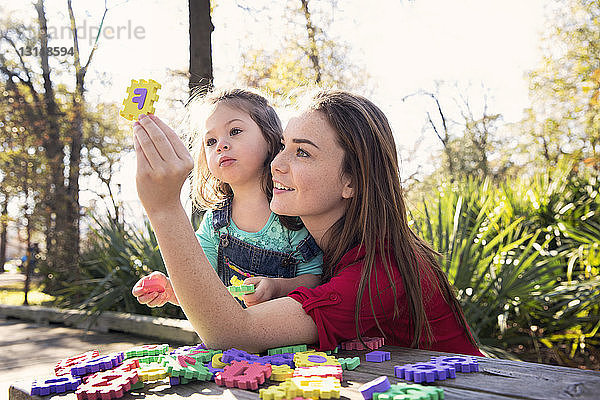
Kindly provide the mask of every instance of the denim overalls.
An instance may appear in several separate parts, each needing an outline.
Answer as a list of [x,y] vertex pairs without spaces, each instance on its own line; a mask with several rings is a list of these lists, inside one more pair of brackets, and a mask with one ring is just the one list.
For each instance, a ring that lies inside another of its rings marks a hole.
[[233,275],[242,280],[251,276],[262,276],[276,278],[292,278],[296,276],[296,265],[297,261],[307,262],[317,255],[321,250],[310,234],[298,244],[294,251],[287,253],[263,249],[245,242],[225,232],[219,233],[219,229],[229,226],[232,212],[231,199],[227,199],[221,208],[213,211],[213,228],[219,236],[218,259],[218,275],[226,286],[230,285],[230,280]]

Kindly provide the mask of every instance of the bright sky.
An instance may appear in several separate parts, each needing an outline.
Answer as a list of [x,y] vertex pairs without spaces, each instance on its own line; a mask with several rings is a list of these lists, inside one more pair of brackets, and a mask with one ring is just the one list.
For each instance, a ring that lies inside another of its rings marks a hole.
[[[501,113],[506,123],[521,119],[523,108],[528,106],[527,72],[540,64],[539,41],[544,22],[544,0],[412,0],[384,0],[368,2],[357,0],[337,0],[331,36],[336,36],[353,46],[349,60],[363,67],[370,73],[373,85],[371,98],[389,117],[399,145],[412,162],[403,168],[403,175],[408,175],[421,163],[424,173],[433,169],[432,154],[442,146],[431,137],[420,146],[416,154],[408,154],[421,133],[427,111],[434,110],[430,99],[414,97],[403,103],[402,97],[420,90],[434,91],[434,81],[458,82],[460,88],[468,88],[475,107],[482,103],[481,84],[491,93],[490,111]],[[104,23],[104,33],[87,78],[88,100],[93,102],[97,100],[122,102],[131,78],[152,78],[162,83],[161,96],[184,97],[187,89],[168,77],[167,70],[188,70],[188,0],[114,0]],[[213,60],[216,85],[234,82],[240,67],[240,53],[247,48],[271,48],[286,37],[279,15],[280,8],[272,9],[273,20],[267,20],[265,14],[255,18],[231,0],[217,0],[213,16]],[[96,0],[77,0],[74,4],[78,24],[87,36],[80,41],[86,59],[90,48],[90,31],[99,24],[104,2]],[[50,45],[71,47],[68,37],[60,38],[60,29],[69,25],[65,1],[47,0],[48,23],[59,35]],[[119,179],[122,183],[124,200],[134,209],[142,207],[137,202],[133,173],[135,169],[134,157],[126,157]],[[24,15],[34,16],[33,6],[29,3],[12,2],[10,6],[2,6],[4,12],[14,10]],[[167,102],[159,100],[156,106],[156,114],[176,120],[179,110],[169,110]],[[272,1],[245,1],[243,6],[259,7]],[[86,206],[92,196],[82,193],[82,204]]]

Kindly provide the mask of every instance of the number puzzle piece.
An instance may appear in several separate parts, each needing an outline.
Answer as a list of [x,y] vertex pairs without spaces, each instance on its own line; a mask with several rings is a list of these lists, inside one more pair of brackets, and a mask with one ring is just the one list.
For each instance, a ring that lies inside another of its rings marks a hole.
[[384,338],[376,337],[371,338],[366,336],[363,340],[365,345],[357,339],[340,343],[341,348],[345,350],[364,350],[366,344],[366,348],[371,349],[369,350],[374,350],[384,345]]
[[259,397],[264,400],[274,400],[291,399],[301,395],[301,392],[297,385],[290,379],[278,385],[274,385],[267,388],[261,388],[259,391]]
[[188,356],[177,356],[177,358],[170,355],[164,355],[161,360],[162,367],[166,367],[167,371],[170,376],[188,379],[194,379],[203,381],[207,381],[211,379],[212,375],[209,371],[203,364]]
[[391,359],[391,354],[390,352],[382,351],[373,351],[365,355],[366,361],[373,362],[383,362]]
[[299,353],[296,353],[294,357],[294,362],[296,367],[306,367],[320,365],[340,365],[339,361],[333,356],[329,356],[323,352],[303,352]]
[[340,394],[341,384],[339,379],[332,377],[295,377],[290,379],[299,389],[300,393],[299,395],[305,398],[319,399],[318,398],[324,399],[340,398]]
[[157,292],[162,293],[166,290],[165,289],[163,285],[159,283],[149,279],[143,281],[141,286],[147,291],[150,292]]
[[318,365],[320,366],[302,367],[297,367],[294,371],[293,377],[309,377],[313,376],[324,377],[332,376],[342,381],[342,367],[339,365]]
[[117,371],[129,371],[135,369],[139,369],[140,367],[140,363],[138,359],[132,359],[124,361],[121,365],[120,365],[112,370]]
[[157,364],[146,366],[138,369],[138,374],[139,380],[143,382],[154,381],[160,380],[166,378],[168,374],[168,370],[164,367]]
[[125,393],[131,389],[131,386],[138,382],[138,377],[137,370],[115,372],[110,370],[97,373],[89,377],[88,380],[77,389],[76,394],[78,400],[94,400],[98,399],[107,400],[123,397]]
[[379,392],[384,392],[390,389],[391,385],[387,377],[388,376],[381,376],[361,386],[359,389],[365,400],[368,400],[372,398],[374,393]]
[[230,365],[230,364],[222,362],[222,359],[223,353],[221,353],[213,355],[211,363],[213,368],[223,368],[228,365]]
[[250,363],[246,361],[233,361],[231,365],[224,368],[223,372],[220,372],[215,375],[215,382],[217,385],[231,387],[237,387],[243,389],[250,389],[254,390],[258,389],[258,385],[264,383],[266,378],[270,377],[272,372],[270,364],[264,365],[256,363]]
[[226,287],[232,296],[240,298],[244,295],[246,294],[250,294],[255,292],[255,286],[252,284],[249,285],[231,286]]
[[96,350],[95,350],[84,353],[75,356],[60,360],[56,365],[54,369],[57,376],[65,375],[71,373],[71,368],[77,364],[81,362],[89,360],[95,358],[99,356],[99,352]]
[[373,394],[373,400],[444,400],[444,392],[442,388],[415,384],[398,383],[400,384],[391,385],[391,388],[384,392],[377,392]]
[[135,357],[139,357],[154,356],[166,354],[169,352],[169,344],[153,344],[151,345],[145,345],[137,346],[125,352],[125,359],[127,359]]
[[214,381],[214,376],[217,374],[215,373],[222,372],[223,370],[223,368],[216,368],[212,366],[211,362],[207,362],[209,363],[204,364],[212,375],[211,379],[209,380]]
[[471,356],[442,356],[438,357],[432,357],[431,362],[438,365],[449,365],[453,367],[456,371],[466,373],[474,372],[478,372],[479,370],[478,362],[476,358]]
[[206,346],[202,343],[201,344],[190,346],[183,346],[176,348],[172,351],[171,350],[170,354],[187,354],[192,351],[201,350],[207,350]]
[[81,376],[112,369],[122,364],[124,357],[123,352],[117,353],[101,356],[91,359],[85,361],[78,364],[71,368],[71,376]]
[[289,365],[285,364],[281,365],[273,365],[271,366],[272,370],[272,374],[271,375],[270,380],[275,381],[284,381],[288,379],[293,377],[294,371]]
[[118,113],[125,118],[131,120],[136,120],[140,114],[152,114],[155,110],[153,103],[159,98],[157,91],[162,87],[159,83],[151,79],[147,80],[142,79],[140,80],[132,80],[130,86],[127,90],[128,96],[123,102],[124,108]]
[[230,281],[231,285],[235,286],[239,286],[243,285],[243,280],[240,279],[235,275],[231,277]]
[[81,379],[70,376],[63,376],[59,377],[55,377],[47,379],[43,381],[32,381],[31,395],[43,396],[56,393],[63,393],[67,391],[72,391],[76,390],[81,383]]
[[232,347],[231,349],[224,351],[221,359],[223,363],[230,363],[233,361],[243,361],[245,360],[251,362],[255,362],[261,357],[254,355],[242,350],[238,350]]
[[281,354],[276,354],[259,357],[256,362],[263,364],[280,365],[288,365],[293,368],[295,366],[294,361],[294,353],[283,353]]
[[268,355],[282,354],[287,353],[292,353],[305,352],[307,351],[307,347],[305,344],[303,345],[288,346],[269,349],[267,352]]
[[416,382],[414,383],[428,382],[432,382],[436,380],[444,380],[448,378],[455,378],[456,376],[454,367],[450,364],[417,363],[413,364],[409,364],[401,366],[395,366],[394,368],[395,376],[399,378]]
[[338,358],[338,360],[342,366],[343,369],[352,370],[356,369],[360,364],[360,358],[358,357],[355,357],[351,358]]

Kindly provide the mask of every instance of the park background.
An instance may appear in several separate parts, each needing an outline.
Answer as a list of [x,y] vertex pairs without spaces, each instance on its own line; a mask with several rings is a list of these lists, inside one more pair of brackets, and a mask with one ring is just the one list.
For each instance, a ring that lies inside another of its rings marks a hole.
[[[182,311],[169,305],[156,310],[139,305],[129,292],[135,281],[152,270],[165,270],[154,236],[135,193],[131,123],[117,115],[131,79],[152,78],[163,84],[155,112],[176,127],[185,119],[185,104],[191,89],[213,81],[216,87],[235,84],[257,87],[274,95],[285,123],[286,109],[299,85],[316,85],[351,90],[372,99],[389,116],[402,160],[401,173],[413,229],[444,255],[443,263],[475,334],[489,355],[600,370],[599,313],[600,225],[598,183],[600,164],[600,2],[587,0],[507,1],[382,0],[373,2],[329,0],[244,1],[40,0],[0,5],[0,271],[24,273],[26,280],[0,289],[1,304],[42,304],[89,311],[92,316],[106,310],[182,318]],[[196,227],[200,217],[183,192],[182,198]]]

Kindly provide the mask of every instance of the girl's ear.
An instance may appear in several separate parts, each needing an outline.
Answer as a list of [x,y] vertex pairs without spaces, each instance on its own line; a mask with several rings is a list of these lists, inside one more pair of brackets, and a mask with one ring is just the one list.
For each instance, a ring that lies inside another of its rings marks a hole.
[[346,174],[343,179],[344,186],[342,190],[342,198],[347,199],[352,198],[354,195],[354,189],[350,178]]

